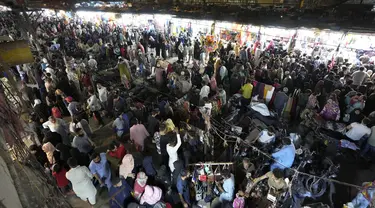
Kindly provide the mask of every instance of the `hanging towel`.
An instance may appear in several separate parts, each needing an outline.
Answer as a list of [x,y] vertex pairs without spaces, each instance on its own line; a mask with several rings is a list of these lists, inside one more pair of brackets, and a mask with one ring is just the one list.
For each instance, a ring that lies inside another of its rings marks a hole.
[[267,88],[267,93],[265,95],[266,102],[268,103],[270,102],[272,98],[274,93],[275,87],[271,86],[272,85],[267,85],[268,89]]
[[265,85],[263,93],[263,97],[266,99],[268,91],[272,90],[273,86],[269,85]]
[[263,83],[259,83],[258,94],[258,96],[259,94],[258,99],[263,99],[264,97],[265,84]]

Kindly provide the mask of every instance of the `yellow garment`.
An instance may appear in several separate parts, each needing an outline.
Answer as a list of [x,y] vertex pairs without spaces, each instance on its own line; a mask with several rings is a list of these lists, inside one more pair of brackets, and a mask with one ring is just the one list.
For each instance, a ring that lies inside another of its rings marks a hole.
[[264,90],[263,94],[264,92],[264,96],[262,97],[266,98],[268,92],[272,90],[273,86],[269,85],[265,85]]
[[214,66],[214,73],[216,74],[219,67],[221,63],[221,62],[220,58],[217,58],[215,63]]
[[167,119],[165,122],[166,128],[166,132],[170,132],[174,130],[175,128],[175,126],[172,120],[171,119]]
[[220,50],[223,46],[223,44],[221,40],[220,40],[218,44],[218,49]]
[[243,97],[246,99],[250,99],[252,94],[253,86],[252,84],[248,83],[241,87]]
[[120,63],[119,65],[118,63],[119,74],[120,72],[120,77],[125,76],[126,76],[126,77],[129,81],[131,80],[131,76],[128,68],[125,63]]
[[236,57],[238,57],[240,52],[240,45],[237,43],[234,48],[235,53]]

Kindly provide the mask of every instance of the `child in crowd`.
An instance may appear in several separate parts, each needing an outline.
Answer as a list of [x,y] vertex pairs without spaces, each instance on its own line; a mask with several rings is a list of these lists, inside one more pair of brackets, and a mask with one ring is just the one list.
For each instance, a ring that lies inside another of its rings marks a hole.
[[62,192],[65,196],[73,193],[71,190],[71,186],[67,178],[66,177],[66,172],[67,172],[65,168],[60,166],[59,164],[54,164],[52,168],[52,176],[56,179],[57,185]]

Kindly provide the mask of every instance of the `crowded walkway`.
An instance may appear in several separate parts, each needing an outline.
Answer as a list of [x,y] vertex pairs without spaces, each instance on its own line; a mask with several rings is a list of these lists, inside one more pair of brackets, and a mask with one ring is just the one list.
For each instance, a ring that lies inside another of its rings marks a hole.
[[[375,191],[373,178],[358,185],[343,182],[335,179],[340,173],[340,161],[352,159],[372,165],[375,147],[375,125],[374,56],[362,53],[355,64],[339,56],[334,58],[320,57],[315,50],[310,54],[273,44],[261,44],[259,37],[245,43],[233,39],[212,41],[213,35],[193,37],[189,30],[180,31],[178,35],[157,31],[153,28],[144,29],[129,29],[104,21],[99,24],[85,22],[78,18],[69,19],[45,17],[45,21],[40,23],[36,30],[37,36],[29,41],[37,53],[36,63],[13,67],[9,69],[22,85],[21,91],[24,99],[32,110],[29,116],[29,126],[33,132],[33,144],[28,148],[41,165],[55,181],[63,196],[79,199],[88,206],[97,207],[107,204],[112,208],[133,207],[232,207],[236,208],[253,207],[300,207],[315,201],[332,207],[343,206],[364,208],[371,206]],[[337,197],[332,184],[338,184],[358,189],[352,199]],[[17,25],[9,23],[0,33],[19,38]],[[105,202],[98,202],[99,195],[107,194],[108,198],[99,197]]]

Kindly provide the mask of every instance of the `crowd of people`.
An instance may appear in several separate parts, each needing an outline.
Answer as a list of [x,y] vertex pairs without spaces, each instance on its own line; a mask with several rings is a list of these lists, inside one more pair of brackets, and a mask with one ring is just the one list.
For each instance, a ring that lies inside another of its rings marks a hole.
[[[194,38],[187,30],[176,37],[151,30],[127,29],[121,26],[104,22],[97,24],[76,19],[67,23],[65,19],[44,18],[35,31],[37,35],[30,43],[37,48],[39,56],[33,64],[14,67],[10,70],[23,82],[21,90],[33,110],[30,116],[30,126],[35,134],[35,144],[29,148],[40,163],[56,179],[57,185],[65,195],[75,195],[94,206],[98,195],[96,186],[108,188],[111,207],[198,207],[198,191],[194,189],[197,179],[196,170],[189,165],[193,162],[201,162],[204,157],[200,145],[206,142],[196,138],[189,138],[185,123],[209,133],[213,128],[213,119],[230,113],[235,99],[239,101],[240,113],[255,113],[266,126],[255,138],[263,144],[281,142],[281,147],[268,150],[272,159],[269,171],[256,176],[254,164],[247,156],[251,149],[240,156],[240,169],[246,177],[238,177],[233,168],[223,168],[213,181],[207,182],[210,192],[204,199],[207,207],[249,207],[256,202],[253,187],[262,180],[267,179],[269,187],[279,192],[287,192],[286,170],[295,164],[296,148],[290,138],[281,137],[279,133],[285,127],[278,124],[286,122],[291,126],[304,126],[310,128],[316,124],[329,121],[344,123],[347,127],[331,134],[339,140],[344,140],[359,147],[361,156],[371,159],[375,148],[375,105],[374,64],[368,55],[358,57],[360,64],[349,63],[340,57],[330,59],[297,52],[289,53],[276,46],[263,47],[257,40],[247,46],[233,40],[228,42],[220,41],[216,50],[208,53],[200,37]],[[153,87],[165,97],[152,105],[141,99],[128,99],[135,95],[125,97],[123,91],[129,91],[134,88],[136,79],[149,80]],[[92,129],[91,116],[99,130],[110,120],[115,136],[105,152],[98,152],[95,145],[95,133]],[[374,186],[367,186],[348,206],[367,208],[375,192]],[[118,83],[98,81],[101,71],[117,71]],[[161,64],[177,55],[178,60],[164,68]],[[10,35],[17,29],[3,29],[1,33]],[[168,100],[171,96],[183,99],[181,103]],[[266,121],[271,117],[276,121],[273,125]],[[107,67],[113,63],[117,67]]]

